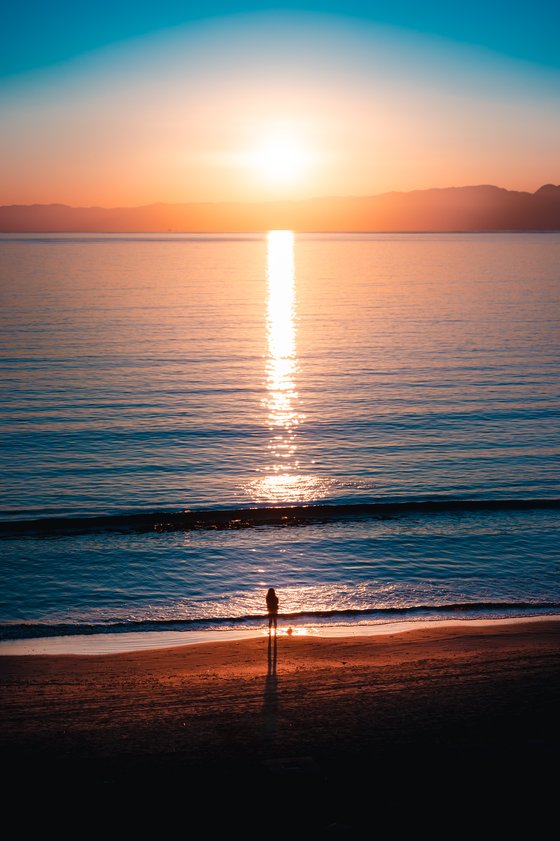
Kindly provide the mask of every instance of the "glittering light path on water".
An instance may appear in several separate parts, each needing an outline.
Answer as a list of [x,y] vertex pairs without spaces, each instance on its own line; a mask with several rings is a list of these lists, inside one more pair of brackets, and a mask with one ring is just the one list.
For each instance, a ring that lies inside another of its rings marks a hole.
[[265,385],[266,391],[264,402],[271,439],[268,446],[268,460],[264,468],[265,476],[255,481],[250,488],[251,495],[257,500],[275,504],[305,502],[319,497],[323,483],[316,477],[303,473],[298,449],[297,428],[305,419],[298,405],[297,378],[298,374],[296,292],[296,277],[294,251],[294,235],[292,231],[278,230],[269,232],[267,238],[267,309],[266,314],[267,354],[265,366]]
[[290,231],[269,231],[267,239],[267,310],[266,314],[267,352],[265,367],[265,379],[266,393],[264,401],[271,438],[268,447],[269,458],[265,468],[267,476],[254,482],[253,491],[257,499],[269,501],[297,501],[302,498],[297,471],[297,453],[296,428],[302,418],[297,409],[296,373],[297,369],[295,300],[294,234]]

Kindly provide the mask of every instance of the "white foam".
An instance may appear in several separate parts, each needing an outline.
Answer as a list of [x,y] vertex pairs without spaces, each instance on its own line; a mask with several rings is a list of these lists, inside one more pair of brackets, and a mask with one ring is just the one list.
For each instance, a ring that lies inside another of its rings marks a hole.
[[[105,655],[171,647],[180,645],[248,639],[266,635],[266,629],[237,630],[178,631],[159,631],[114,633],[41,638],[0,642],[0,656],[17,655]],[[294,636],[314,636],[323,638],[342,637],[354,637],[393,634],[422,628],[497,625],[502,625],[559,620],[559,615],[540,615],[524,617],[429,620],[400,621],[365,625],[293,625]],[[287,634],[287,628],[279,628],[279,635]]]

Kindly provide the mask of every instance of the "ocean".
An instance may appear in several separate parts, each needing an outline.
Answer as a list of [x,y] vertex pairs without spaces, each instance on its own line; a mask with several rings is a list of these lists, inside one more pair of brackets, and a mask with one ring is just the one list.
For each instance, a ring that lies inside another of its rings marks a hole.
[[293,234],[285,230],[253,235],[0,235],[2,317],[1,348],[1,546],[0,639],[132,631],[261,629],[266,623],[265,592],[275,586],[280,599],[281,626],[314,627],[423,619],[521,616],[560,612],[559,529],[560,404],[560,234]]

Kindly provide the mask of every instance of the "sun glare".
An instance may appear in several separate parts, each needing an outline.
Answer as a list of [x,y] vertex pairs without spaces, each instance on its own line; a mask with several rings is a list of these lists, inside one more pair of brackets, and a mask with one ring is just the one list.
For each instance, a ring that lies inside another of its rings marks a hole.
[[290,184],[299,180],[305,175],[310,163],[310,154],[301,141],[291,136],[278,136],[265,139],[262,143],[253,150],[249,157],[249,163],[263,179],[271,183],[280,184]]

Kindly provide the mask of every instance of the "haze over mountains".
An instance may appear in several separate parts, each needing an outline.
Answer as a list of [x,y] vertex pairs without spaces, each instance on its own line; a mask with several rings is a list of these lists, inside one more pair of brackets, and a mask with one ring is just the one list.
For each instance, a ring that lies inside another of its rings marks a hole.
[[306,200],[253,203],[211,203],[157,204],[129,208],[73,207],[59,204],[47,205],[13,205],[0,207],[0,231],[9,233],[26,232],[250,232],[274,229],[290,229],[303,232],[322,231],[441,231],[560,230],[560,187],[548,183],[533,193],[512,191],[488,185],[387,193],[375,196],[318,198]]

